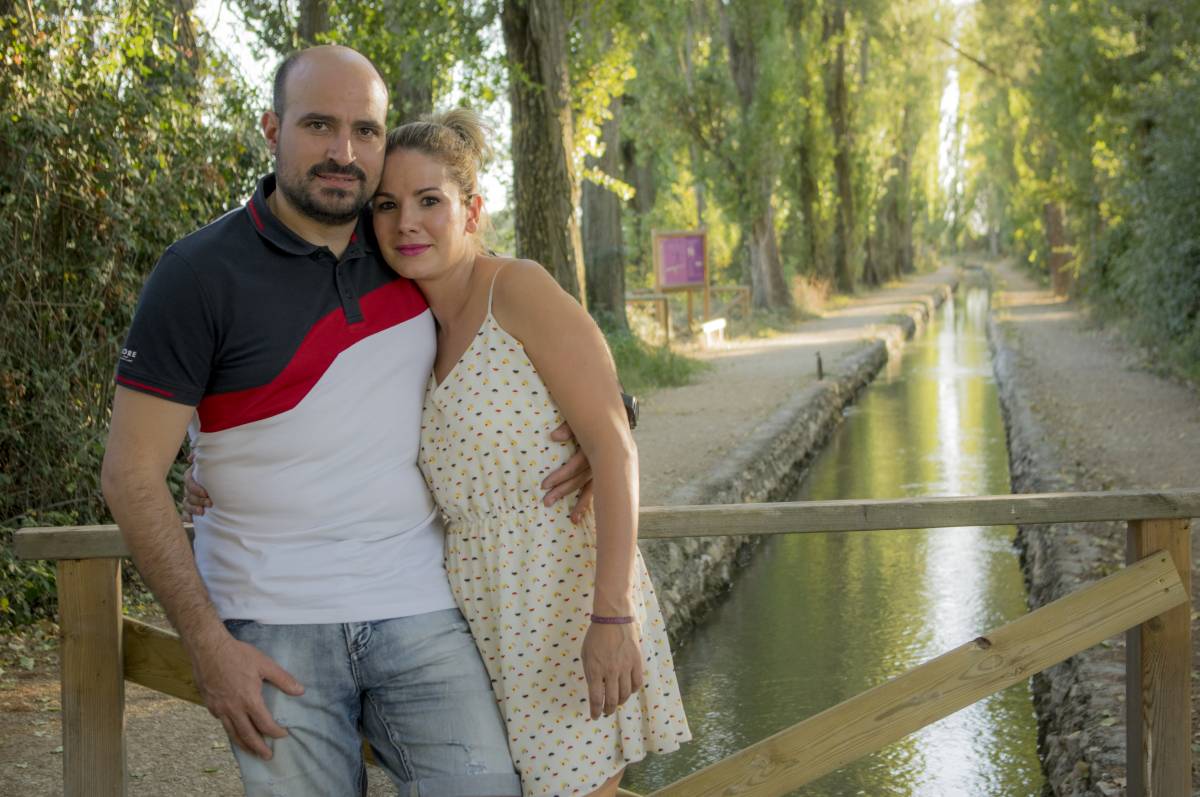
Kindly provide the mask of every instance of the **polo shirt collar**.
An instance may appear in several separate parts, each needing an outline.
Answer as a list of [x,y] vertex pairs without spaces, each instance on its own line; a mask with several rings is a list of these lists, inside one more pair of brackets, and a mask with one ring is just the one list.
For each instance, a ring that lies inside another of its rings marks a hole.
[[[276,179],[274,173],[266,175],[259,180],[254,193],[246,206],[247,213],[259,235],[276,247],[290,254],[304,256],[309,255],[321,247],[305,240],[281,222],[271,211],[267,203],[267,198],[276,188]],[[345,255],[356,254],[361,251],[374,251],[375,247],[368,228],[369,216],[365,212],[360,216]]]

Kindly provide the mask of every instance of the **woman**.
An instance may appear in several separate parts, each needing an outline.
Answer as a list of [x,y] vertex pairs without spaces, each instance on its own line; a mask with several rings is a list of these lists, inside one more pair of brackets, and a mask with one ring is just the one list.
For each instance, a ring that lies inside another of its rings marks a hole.
[[[625,766],[652,752],[669,752],[690,738],[679,698],[662,619],[636,545],[638,497],[637,459],[613,364],[602,334],[584,310],[537,263],[483,255],[478,238],[484,209],[476,178],[485,156],[484,132],[473,112],[458,109],[433,120],[405,125],[390,133],[384,174],[372,204],[376,237],[387,264],[419,285],[438,323],[438,350],[424,408],[421,467],[447,522],[446,567],[453,589],[487,665],[507,726],[511,751],[527,795],[614,794]],[[571,453],[567,445],[544,442],[565,417],[593,467],[595,511],[576,527],[561,503],[547,508],[539,500],[541,480]]]
[[[507,727],[510,749],[526,795],[614,795],[625,767],[651,752],[668,753],[689,739],[661,614],[637,546],[638,493],[637,454],[622,404],[614,365],[602,335],[587,313],[537,263],[483,254],[479,239],[484,211],[476,177],[485,157],[484,130],[473,112],[457,109],[434,119],[405,125],[389,133],[384,174],[372,202],[374,229],[382,256],[397,273],[418,283],[437,322],[438,349],[423,408],[421,468],[446,521],[446,568],[454,594],[484,658]],[[572,453],[569,444],[548,443],[549,433],[567,420],[594,473],[594,508],[575,524],[561,501],[548,508],[540,501],[542,479]]]

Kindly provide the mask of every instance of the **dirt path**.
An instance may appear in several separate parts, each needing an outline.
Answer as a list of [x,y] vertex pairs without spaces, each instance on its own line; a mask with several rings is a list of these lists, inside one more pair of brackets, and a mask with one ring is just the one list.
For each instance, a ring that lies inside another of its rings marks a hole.
[[[994,299],[996,326],[1013,358],[1011,367],[1032,427],[1040,437],[1018,454],[1031,460],[1014,467],[1014,481],[1031,476],[1034,487],[1077,490],[1198,487],[1200,483],[1196,454],[1200,449],[1200,397],[1195,389],[1155,375],[1144,351],[1128,343],[1113,329],[1100,329],[1088,321],[1078,304],[1058,298],[1007,263],[993,267],[999,290]],[[1070,669],[1047,673],[1055,683],[1045,694],[1046,705],[1054,707],[1049,740],[1052,777],[1057,766],[1064,794],[1114,794],[1124,787],[1123,639],[1073,659]],[[1034,599],[1052,599],[1123,564],[1125,524],[1084,524],[1057,538],[1051,529],[1031,532],[1046,535],[1030,543]],[[1086,693],[1062,702],[1062,693],[1071,681],[1079,682]],[[1193,689],[1193,747],[1200,739],[1195,730],[1200,690]],[[1196,624],[1199,590],[1193,598],[1193,640],[1200,645]],[[1192,532],[1193,559],[1200,555],[1200,533]],[[1193,672],[1200,661],[1200,646],[1193,653]],[[1092,767],[1077,766],[1086,758]]]
[[[641,462],[643,505],[663,504],[680,487],[705,474],[717,459],[798,390],[815,381],[818,351],[828,372],[836,369],[839,361],[882,334],[896,334],[888,319],[953,277],[953,269],[947,269],[862,295],[819,319],[800,323],[792,330],[765,339],[731,341],[725,348],[696,355],[714,365],[692,385],[653,393],[643,398],[642,422],[637,433]],[[237,796],[242,793],[235,763],[220,725],[204,709],[131,684],[127,686],[127,748],[130,797],[175,797],[181,795]],[[30,672],[12,666],[0,675],[0,795],[60,795],[62,775],[59,687],[52,653]],[[382,772],[372,771],[370,797],[395,794]]]
[[732,341],[725,349],[695,355],[713,365],[691,385],[654,392],[642,401],[642,421],[636,434],[640,457],[643,506],[668,504],[674,491],[710,470],[723,452],[735,448],[740,439],[778,408],[786,399],[815,381],[819,352],[826,372],[835,371],[838,361],[878,337],[890,318],[936,287],[951,281],[954,271],[948,268],[855,298],[844,307],[826,313],[822,318],[801,323],[789,332],[765,339]]

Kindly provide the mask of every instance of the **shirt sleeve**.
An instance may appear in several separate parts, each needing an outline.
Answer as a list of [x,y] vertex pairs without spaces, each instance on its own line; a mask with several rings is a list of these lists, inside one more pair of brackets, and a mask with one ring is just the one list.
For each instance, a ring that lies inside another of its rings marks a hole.
[[214,317],[198,279],[190,263],[169,249],[155,266],[144,287],[116,368],[116,382],[122,386],[179,403],[197,406],[205,394],[215,356],[217,339]]

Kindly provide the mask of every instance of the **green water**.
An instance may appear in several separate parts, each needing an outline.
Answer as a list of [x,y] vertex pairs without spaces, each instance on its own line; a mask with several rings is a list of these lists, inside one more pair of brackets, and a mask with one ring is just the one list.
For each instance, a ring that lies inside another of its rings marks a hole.
[[[1026,612],[1022,580],[1012,542],[1014,527],[969,528],[888,532],[786,535],[768,539],[738,576],[729,596],[677,653],[676,664],[694,741],[670,756],[653,757],[631,769],[623,785],[643,795],[957,646]],[[1009,493],[1005,440],[985,333],[989,294],[982,288],[967,288],[942,306],[933,322],[865,392],[815,463],[795,500],[808,500]],[[1028,685],[1023,683],[990,697],[795,792],[806,797],[980,797],[1038,795],[1044,782],[1036,752],[1036,724]]]

